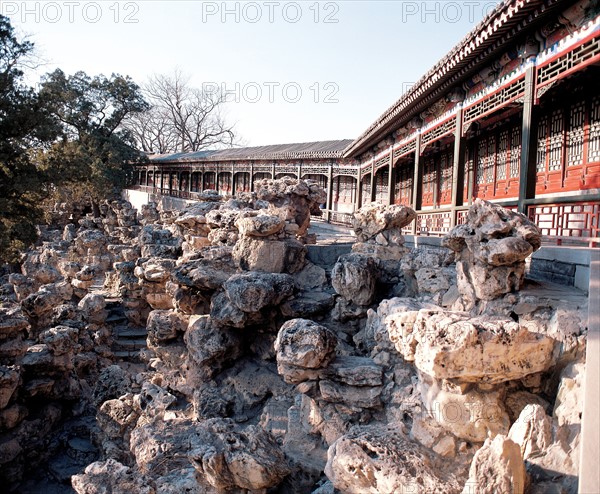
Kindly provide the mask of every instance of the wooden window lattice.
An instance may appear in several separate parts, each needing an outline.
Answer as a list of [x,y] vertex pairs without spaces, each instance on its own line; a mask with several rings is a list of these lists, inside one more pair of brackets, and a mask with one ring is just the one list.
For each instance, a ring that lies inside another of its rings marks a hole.
[[515,178],[519,177],[520,171],[521,149],[521,126],[515,126],[512,130],[510,152],[510,178]]
[[540,119],[538,127],[537,146],[536,173],[541,173],[545,172],[546,166],[547,142],[547,134],[548,118],[549,117],[545,116]]
[[589,127],[588,154],[588,162],[600,162],[600,96],[595,96],[592,100],[591,105]]
[[550,141],[549,139],[550,148],[548,168],[549,171],[556,171],[562,169],[562,153],[564,141],[564,135],[563,130],[564,122],[563,109],[557,109],[552,113],[551,128]]
[[569,128],[567,136],[567,166],[575,166],[583,164],[584,154],[585,115],[585,101],[581,101],[571,107],[569,118]]
[[508,161],[509,135],[509,130],[505,130],[500,133],[498,148],[497,165],[497,173],[496,175],[498,180],[502,180],[506,179],[506,169]]
[[476,176],[476,184],[480,185],[485,183],[485,175],[486,155],[487,145],[486,140],[482,138],[479,142],[477,151]]
[[440,190],[445,191],[450,190],[452,187],[453,157],[451,151],[446,151],[441,154],[440,161],[440,169],[441,173]]

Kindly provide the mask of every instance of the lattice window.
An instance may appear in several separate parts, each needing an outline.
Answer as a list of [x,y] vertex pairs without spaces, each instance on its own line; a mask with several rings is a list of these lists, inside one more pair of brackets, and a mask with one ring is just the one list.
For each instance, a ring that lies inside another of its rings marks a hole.
[[235,175],[235,193],[247,192],[251,191],[250,190],[250,174],[246,172],[242,172]]
[[416,139],[415,139],[411,141],[398,148],[398,149],[394,151],[393,156],[394,161],[416,150]]
[[515,178],[519,177],[520,170],[521,148],[521,126],[515,126],[512,130],[511,136],[510,153],[510,178]]
[[522,75],[518,80],[512,81],[509,84],[498,91],[491,94],[475,104],[465,109],[463,118],[463,122],[466,124],[492,111],[496,111],[511,101],[519,97],[524,93],[525,87],[525,81]]
[[443,191],[450,190],[452,187],[453,158],[451,151],[446,151],[441,154],[440,161],[441,180],[440,181],[440,190]]
[[227,172],[221,172],[223,173],[219,173],[218,180],[218,185],[219,191],[226,192],[230,192],[231,190],[231,173]]
[[203,181],[203,189],[206,190],[215,190],[215,182],[216,176],[215,172],[207,172],[204,174]]
[[497,161],[497,169],[496,176],[497,180],[506,180],[506,169],[508,160],[509,138],[509,130],[505,130],[500,133],[499,139]]
[[304,179],[311,180],[315,182],[321,187],[326,190],[327,190],[327,176],[320,174],[308,174],[303,176]]
[[537,84],[541,85],[558,78],[568,70],[573,68],[591,59],[600,54],[600,34],[583,44],[575,47],[570,51],[541,67],[538,67],[537,74]]
[[362,206],[371,202],[371,177],[372,176],[368,175],[364,177],[363,176],[361,184],[362,194]]
[[389,163],[389,154],[386,156],[385,156],[377,161],[375,164],[375,170],[376,170],[383,166],[387,166]]
[[588,156],[588,162],[600,162],[600,96],[595,96],[592,100],[590,115],[589,126]]
[[435,163],[433,158],[434,157],[430,156],[425,159],[424,164],[423,187],[424,193],[433,193],[435,186],[436,180],[436,176]]
[[375,183],[376,191],[376,201],[383,203],[387,201],[389,196],[389,169],[386,168],[379,171],[376,175],[376,185]]
[[569,129],[567,135],[567,166],[575,166],[583,164],[584,152],[585,116],[585,101],[581,101],[571,107],[569,118]]
[[477,155],[476,174],[476,182],[478,185],[486,183],[485,180],[485,169],[487,157],[486,156],[487,147],[487,143],[485,139],[481,138],[478,143]]
[[333,178],[334,182],[333,182],[336,193],[334,198],[334,202],[339,203],[349,204],[353,204],[355,199],[356,183],[355,179],[353,177],[345,176],[340,176]]
[[397,182],[395,188],[395,201],[397,204],[410,205],[411,201],[413,182],[413,169],[409,166],[404,166],[399,169],[397,176]]
[[546,168],[547,144],[548,116],[545,116],[540,119],[538,127],[537,146],[537,154],[536,169],[537,173],[541,173],[545,172]]
[[492,135],[488,137],[487,154],[487,158],[485,164],[485,175],[486,183],[492,183],[494,180],[494,169],[496,158],[496,135]]
[[564,134],[563,130],[564,126],[564,118],[562,109],[557,109],[552,114],[550,140],[550,152],[548,168],[549,171],[554,171],[562,169],[562,155],[564,140]]

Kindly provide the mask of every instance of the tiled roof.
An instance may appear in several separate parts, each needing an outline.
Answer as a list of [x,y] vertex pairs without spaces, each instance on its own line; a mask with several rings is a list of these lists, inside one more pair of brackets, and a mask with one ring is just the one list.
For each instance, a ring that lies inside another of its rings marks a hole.
[[560,4],[564,5],[569,0],[502,0],[474,29],[431,69],[406,93],[389,108],[360,136],[352,143],[344,153],[345,157],[355,157],[366,151],[389,133],[397,129],[420,111],[425,104],[430,104],[434,98],[438,98],[491,55],[495,53],[509,41],[534,22],[542,20]]
[[151,161],[177,162],[186,161],[235,161],[252,159],[257,160],[282,159],[308,159],[331,158],[341,158],[345,148],[353,142],[350,138],[345,140],[338,140],[261,146],[229,149],[212,151],[208,150],[189,153],[181,153],[154,155],[149,157]]

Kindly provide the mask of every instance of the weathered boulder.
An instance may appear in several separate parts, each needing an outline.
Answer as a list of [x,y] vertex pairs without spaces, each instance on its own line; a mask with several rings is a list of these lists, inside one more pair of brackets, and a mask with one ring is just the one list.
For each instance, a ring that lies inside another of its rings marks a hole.
[[47,346],[51,353],[58,356],[61,355],[74,354],[79,347],[77,345],[79,333],[76,328],[65,326],[57,326],[41,333],[39,337],[39,341]]
[[483,200],[478,199],[469,210],[466,223],[455,227],[443,240],[443,244],[456,253],[458,290],[469,303],[479,300],[490,300],[519,289],[523,282],[525,270],[525,259],[541,246],[541,231],[523,215]]
[[464,382],[477,382],[496,383],[524,378],[528,375],[546,371],[553,363],[552,353],[554,346],[554,340],[542,334],[532,332],[511,319],[496,318],[484,316],[474,317],[462,312],[434,312],[421,310],[414,325],[415,338],[418,342],[415,354],[415,365],[420,371],[438,379],[459,379]]
[[374,300],[377,277],[377,263],[372,257],[354,253],[341,256],[333,268],[331,276],[333,286],[337,293],[349,301],[359,305],[365,306],[371,304]]
[[84,473],[73,476],[71,482],[74,489],[78,494],[156,494],[154,487],[149,483],[147,479],[140,475],[130,468],[113,459],[95,462],[87,466]]
[[424,406],[433,421],[457,437],[473,442],[483,442],[489,435],[508,434],[510,424],[510,420],[504,405],[502,390],[487,390],[483,392],[468,385],[446,381],[439,382],[431,379],[424,375],[420,375],[418,386]]
[[73,292],[71,285],[65,281],[42,286],[37,292],[30,295],[25,299],[21,303],[23,309],[30,317],[39,317],[51,313],[54,308],[62,303],[71,299]]
[[305,368],[319,368],[327,366],[333,356],[337,341],[335,336],[330,330],[311,321],[300,319],[294,319],[283,324],[278,334],[275,344],[278,363],[283,363]]
[[376,312],[372,310],[368,311],[367,323],[365,331],[368,340],[382,344],[387,347],[387,340],[394,344],[397,350],[406,361],[413,361],[417,342],[413,329],[420,310],[425,309],[434,312],[442,309],[432,304],[419,302],[410,298],[392,298],[381,302],[377,308]]
[[238,218],[235,223],[241,235],[251,237],[267,237],[281,232],[285,226],[285,222],[277,216],[264,214],[253,216],[246,216]]
[[431,492],[452,494],[459,491],[460,481],[446,468],[441,467],[442,463],[437,455],[418,443],[412,441],[396,427],[369,426],[361,428],[357,427],[336,441],[329,449],[325,473],[337,490],[350,494],[390,494],[404,492]]
[[525,466],[519,445],[501,434],[492,439],[488,438],[481,449],[477,451],[472,461],[469,473],[469,477],[462,492],[468,494],[475,492],[483,494],[494,494],[502,492],[508,492],[516,494],[524,494],[527,481]]
[[197,446],[190,455],[190,459],[200,476],[205,478],[210,485],[219,489],[230,489],[237,488],[253,490],[266,489],[277,485],[290,471],[282,451],[273,437],[257,426],[249,426],[243,430],[236,430],[231,421],[211,420],[206,423],[214,439],[209,443]]
[[178,266],[172,273],[172,280],[179,285],[206,290],[215,290],[220,288],[226,280],[235,273],[235,269],[230,261],[230,257],[225,256],[224,258],[210,259],[202,259],[185,262]]
[[233,258],[238,266],[242,269],[248,271],[259,271],[273,273],[295,273],[301,271],[305,264],[306,248],[303,244],[296,240],[291,238],[283,240],[268,240],[249,237],[242,237],[235,244],[232,254]]
[[175,268],[175,261],[171,259],[151,258],[135,267],[134,273],[137,277],[146,281],[158,283],[166,282],[170,277],[171,273]]
[[130,391],[131,385],[131,380],[129,374],[121,367],[117,365],[112,365],[103,369],[100,373],[95,383],[93,390],[93,400],[98,405],[108,400],[118,398]]
[[19,383],[20,375],[18,367],[12,366],[8,367],[0,364],[0,410],[4,409],[8,404]]
[[228,329],[216,327],[212,322],[210,316],[205,315],[201,316],[191,316],[187,330],[184,335],[184,341],[188,350],[189,356],[196,366],[207,368],[210,374],[214,374],[228,361],[234,360],[240,352],[240,340],[236,333]]
[[290,297],[294,291],[294,280],[289,274],[282,274],[253,272],[246,274],[234,275],[225,282],[223,287],[227,296],[233,305],[244,312],[251,313],[257,312],[265,307],[278,305],[284,300]]
[[281,220],[293,222],[299,227],[294,233],[300,237],[305,235],[309,227],[311,214],[321,214],[319,206],[326,202],[326,194],[323,188],[311,180],[294,179],[289,177],[285,177],[281,179],[272,180],[268,179],[255,183],[256,196],[259,200],[269,202],[268,209],[269,214],[278,216]]
[[177,338],[179,334],[184,332],[187,326],[187,319],[174,311],[166,310],[155,310],[149,313],[147,325],[149,344],[157,345]]
[[374,238],[379,234],[387,230],[400,230],[404,227],[412,222],[416,217],[416,213],[409,207],[398,205],[382,205],[378,203],[371,203],[363,207],[354,213],[352,224],[359,242],[366,242]]

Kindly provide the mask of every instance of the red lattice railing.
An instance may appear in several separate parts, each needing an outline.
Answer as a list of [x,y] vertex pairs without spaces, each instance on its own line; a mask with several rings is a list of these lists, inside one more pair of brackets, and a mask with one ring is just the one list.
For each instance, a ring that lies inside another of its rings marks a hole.
[[600,204],[593,202],[587,202],[585,203],[573,203],[538,205],[532,205],[528,207],[528,217],[541,228],[543,236],[557,237],[561,237],[563,241],[574,240],[591,240],[598,239],[600,231],[599,227],[600,221]]

